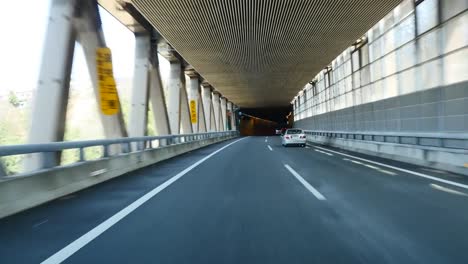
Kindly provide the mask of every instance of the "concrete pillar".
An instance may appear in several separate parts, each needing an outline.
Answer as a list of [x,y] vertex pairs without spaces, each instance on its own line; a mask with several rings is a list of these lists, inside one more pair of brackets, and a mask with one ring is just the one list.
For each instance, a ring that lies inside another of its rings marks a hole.
[[202,98],[200,97],[198,101],[199,102],[198,113],[198,119],[199,117],[198,123],[198,133],[204,133],[208,131],[206,125],[206,121],[204,111],[204,106]]
[[237,126],[238,122],[237,118],[237,114],[236,114],[238,109],[240,108],[233,103],[233,107],[232,124],[232,130],[236,130],[238,129]]
[[227,103],[227,122],[226,120],[227,126],[227,130],[234,130],[234,118],[233,103],[229,101]]
[[[157,61],[154,61],[149,74],[150,76],[150,85],[149,94],[152,107],[155,127],[155,132],[157,136],[163,135],[167,135],[171,134],[170,130],[165,98],[163,90]],[[152,55],[157,59],[157,53]]]
[[[47,143],[63,140],[69,91],[70,77],[74,52],[74,48],[76,37],[76,32],[73,25],[73,17],[75,13],[76,1],[72,1],[52,0],[49,14],[48,25],[42,57],[39,79],[31,114],[31,122],[28,139],[28,144]],[[24,166],[25,171],[29,171],[54,166],[60,164],[60,153],[46,153],[42,154],[37,154],[27,155],[25,159]]]
[[220,96],[221,96],[219,92],[215,91],[212,94],[212,98],[214,114],[215,130],[216,131],[222,131],[221,128],[221,120],[220,122],[221,115]]
[[180,112],[180,118],[181,122],[180,133],[183,134],[189,134],[193,133],[192,126],[190,118],[189,102],[188,101],[187,93],[186,89],[183,88],[179,91],[181,91]]
[[214,108],[212,104],[210,111],[210,127],[209,131],[212,132],[217,132],[216,123],[216,121],[214,113]]
[[[100,95],[98,81],[96,59],[96,50],[97,48],[106,46],[103,34],[97,5],[95,1],[80,1],[81,16],[76,19],[75,23],[77,30],[77,39],[83,48],[84,53],[90,76],[92,82],[97,103],[97,110],[99,114],[105,137],[108,138],[119,138],[128,136],[123,118],[123,115],[121,111],[114,115],[104,115],[100,109]],[[118,150],[114,148],[113,152]]]
[[[201,107],[199,107],[200,96],[199,89],[199,79],[198,75],[194,72],[192,71],[188,71],[190,72],[186,72],[185,78],[186,82],[186,88],[189,105],[189,108],[191,104],[195,104],[195,108],[190,110],[191,119],[191,124],[193,133],[198,133],[199,129],[200,118],[200,114],[199,113],[201,109]],[[195,119],[196,120],[192,120],[192,115],[194,115]],[[191,112],[193,110],[196,112],[194,113]]]
[[226,131],[227,129],[227,100],[225,97],[221,97],[220,100],[221,111],[220,126],[220,131]]
[[135,62],[133,82],[131,103],[129,129],[129,135],[132,137],[139,137],[147,135],[147,124],[148,104],[150,60],[149,62],[151,48],[149,35],[145,34],[137,34],[135,37]]
[[212,131],[211,128],[213,124],[211,121],[212,117],[212,98],[211,100],[212,87],[209,85],[205,84],[201,86],[202,92],[203,110],[205,121],[206,130],[208,131]]
[[181,89],[183,89],[183,84],[181,78],[181,65],[179,61],[171,61],[170,66],[169,75],[165,89],[166,87],[167,102],[166,102],[170,127],[171,134],[180,134],[180,107]]

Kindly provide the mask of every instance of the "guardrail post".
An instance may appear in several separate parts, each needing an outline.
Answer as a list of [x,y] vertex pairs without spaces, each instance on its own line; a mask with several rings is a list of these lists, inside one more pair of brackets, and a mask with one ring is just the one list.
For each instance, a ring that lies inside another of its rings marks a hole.
[[0,178],[7,176],[6,170],[5,170],[1,161],[0,162]]
[[109,157],[109,145],[103,145],[103,158]]
[[130,144],[128,143],[122,143],[120,144],[121,148],[121,153],[129,153],[130,151]]
[[81,162],[85,161],[85,157],[84,148],[79,148],[79,161]]
[[60,162],[60,158],[57,157],[57,152],[42,152],[44,153],[40,153],[41,159],[40,168],[37,169],[39,169],[52,168],[56,166],[59,166]]

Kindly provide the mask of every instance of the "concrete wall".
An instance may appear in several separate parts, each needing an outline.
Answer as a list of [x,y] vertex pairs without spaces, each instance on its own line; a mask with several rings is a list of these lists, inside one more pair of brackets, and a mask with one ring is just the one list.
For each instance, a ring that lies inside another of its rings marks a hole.
[[414,8],[414,0],[406,0],[366,33],[367,43],[357,48],[353,46],[346,50],[330,63],[331,70],[328,74],[325,69],[314,78],[316,85],[307,84],[293,101],[294,111],[294,118],[296,125],[307,129],[354,131],[388,131],[455,133],[468,133],[468,1],[464,0],[441,1],[435,0],[424,0]]
[[82,163],[78,163],[71,166],[51,169],[42,171],[29,175],[4,180],[0,182],[0,218],[7,216],[69,194],[135,170],[205,146],[230,139],[230,135],[225,137],[215,138],[185,143],[168,146],[141,152],[136,152],[99,160]]
[[468,167],[465,166],[468,161],[468,150],[462,149],[454,149],[426,146],[419,146],[404,144],[398,144],[392,143],[350,139],[342,138],[333,138],[324,136],[308,135],[306,139],[310,142],[341,148],[353,151],[380,157],[392,159],[419,165],[426,166],[449,171],[466,175],[468,175]]
[[331,131],[346,131],[399,132],[416,133],[431,132],[457,134],[467,133],[468,129],[468,82],[462,82],[445,86],[429,89],[389,98],[373,102],[365,103],[329,112],[316,115],[295,121],[295,126],[310,130]]
[[[467,174],[468,152],[468,0],[425,0],[416,5],[414,0],[404,0],[401,4],[367,32],[360,42],[357,41],[330,63],[328,67],[316,75],[292,101],[294,112],[294,126],[313,131],[332,132],[347,132],[390,136],[404,134],[406,138],[418,142],[430,142],[424,146],[418,143],[396,142],[378,142],[365,139],[326,137],[322,135],[309,135],[309,141],[418,164],[440,168],[459,173]],[[417,137],[425,134],[432,137],[417,141]],[[439,144],[446,141],[447,145]]]

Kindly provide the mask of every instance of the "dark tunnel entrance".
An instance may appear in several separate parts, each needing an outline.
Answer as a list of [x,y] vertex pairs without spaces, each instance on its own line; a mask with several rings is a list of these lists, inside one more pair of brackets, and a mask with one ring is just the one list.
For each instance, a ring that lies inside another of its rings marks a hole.
[[286,106],[284,107],[254,108],[242,108],[239,110],[240,120],[240,129],[241,135],[246,136],[264,136],[275,135],[275,131],[284,128],[292,127],[292,113],[291,115],[292,107],[290,106]]

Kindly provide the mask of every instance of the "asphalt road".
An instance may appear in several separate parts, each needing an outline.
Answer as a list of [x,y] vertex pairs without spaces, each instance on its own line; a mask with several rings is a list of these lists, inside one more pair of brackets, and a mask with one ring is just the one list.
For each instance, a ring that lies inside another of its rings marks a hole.
[[248,137],[211,146],[149,167],[10,217],[0,220],[0,263],[71,263],[468,263],[468,180],[462,176],[339,150],[312,146],[305,148],[282,147],[278,137]]

